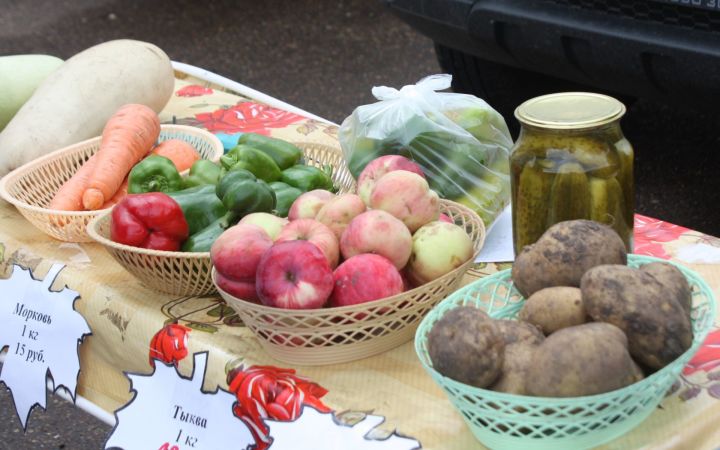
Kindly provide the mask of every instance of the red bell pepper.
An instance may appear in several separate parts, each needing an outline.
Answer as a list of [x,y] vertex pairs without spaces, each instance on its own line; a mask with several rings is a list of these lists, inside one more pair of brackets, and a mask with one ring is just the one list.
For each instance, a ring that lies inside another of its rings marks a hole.
[[128,195],[113,208],[111,220],[111,239],[115,242],[132,246],[156,250],[179,251],[182,243],[188,238],[189,228],[180,205],[168,195],[160,192],[141,193]]

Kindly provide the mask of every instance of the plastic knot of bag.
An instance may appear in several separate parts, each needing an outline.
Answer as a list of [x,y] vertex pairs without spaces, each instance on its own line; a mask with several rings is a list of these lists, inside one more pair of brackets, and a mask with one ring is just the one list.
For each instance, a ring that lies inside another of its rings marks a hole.
[[372,93],[375,98],[380,101],[389,100],[400,98],[412,98],[425,95],[432,92],[446,89],[451,87],[452,75],[448,74],[437,74],[428,76],[418,81],[416,84],[403,86],[400,90],[391,87],[383,86],[377,86],[372,88]]

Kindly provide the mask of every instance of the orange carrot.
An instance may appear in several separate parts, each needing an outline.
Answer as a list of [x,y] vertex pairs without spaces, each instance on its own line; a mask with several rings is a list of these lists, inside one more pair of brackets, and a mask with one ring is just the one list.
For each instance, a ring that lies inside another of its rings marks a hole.
[[101,209],[109,208],[120,202],[127,194],[128,184],[128,177],[126,177],[117,192],[107,201],[102,205]]
[[159,136],[160,128],[159,118],[155,112],[147,106],[138,104],[128,104],[120,108],[108,121],[103,130],[101,144],[95,169],[89,179],[82,197],[83,207],[87,210],[94,210],[98,209],[117,192],[123,180],[133,166],[148,153]]
[[200,159],[200,156],[193,146],[183,140],[177,139],[169,139],[159,144],[151,153],[169,158],[175,165],[179,172],[190,169],[194,162]]
[[80,211],[85,210],[81,201],[89,179],[94,171],[97,161],[97,153],[92,156],[77,170],[73,176],[64,183],[56,193],[48,206],[49,209],[71,211]]

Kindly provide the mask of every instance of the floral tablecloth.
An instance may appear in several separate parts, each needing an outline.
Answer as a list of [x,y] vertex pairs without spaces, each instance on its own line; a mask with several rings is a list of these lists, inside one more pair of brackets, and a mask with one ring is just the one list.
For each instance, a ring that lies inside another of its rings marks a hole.
[[[146,289],[110,257],[98,244],[61,244],[31,227],[9,203],[1,202],[0,207],[0,271],[6,274],[13,263],[32,268],[41,277],[54,261],[66,264],[60,280],[83,296],[76,304],[94,332],[82,347],[79,393],[110,413],[130,400],[129,382],[122,372],[151,373],[154,359],[176,364],[183,375],[192,373],[192,353],[210,351],[205,389],[212,390],[219,386],[235,393],[239,399],[234,411],[253,431],[259,449],[269,445],[260,417],[291,421],[304,404],[322,411],[334,411],[339,420],[352,424],[370,412],[387,419],[372,435],[379,438],[394,432],[417,439],[425,449],[482,449],[440,389],[420,367],[411,341],[384,354],[351,363],[320,367],[290,367],[269,357],[229,307],[217,296],[195,297],[172,297]],[[716,327],[655,413],[631,433],[602,447],[606,449],[654,448],[671,449],[712,449],[720,445],[720,330]],[[188,124],[208,129],[227,141],[240,132],[255,132],[296,141],[311,141],[337,146],[337,127],[253,101],[203,81],[178,73],[175,94],[161,115],[162,122]],[[699,272],[716,293],[720,295],[720,239],[650,218],[638,215],[635,224],[635,252],[678,261]],[[477,263],[468,274],[464,282],[510,267],[510,263]]]

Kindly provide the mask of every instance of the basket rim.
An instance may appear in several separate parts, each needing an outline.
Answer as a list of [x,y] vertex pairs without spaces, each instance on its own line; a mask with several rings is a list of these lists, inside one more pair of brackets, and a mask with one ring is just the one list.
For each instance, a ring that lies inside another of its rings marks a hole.
[[291,314],[296,317],[309,318],[327,314],[338,314],[352,312],[364,312],[370,307],[380,307],[399,300],[403,297],[419,289],[424,289],[432,287],[448,279],[463,275],[474,262],[484,245],[486,234],[484,223],[474,211],[464,205],[445,199],[441,199],[441,203],[462,209],[465,213],[475,215],[480,228],[479,238],[474,245],[473,256],[460,266],[436,279],[407,291],[388,297],[360,304],[335,307],[326,307],[314,309],[300,309],[296,310],[272,307],[251,302],[232,295],[221,289],[216,282],[216,271],[213,265],[211,276],[214,284],[219,292],[235,300],[240,304],[261,313],[272,315],[281,310],[285,315]]
[[86,228],[88,235],[96,242],[104,246],[123,251],[128,252],[153,256],[181,258],[184,259],[201,259],[210,258],[210,252],[187,252],[177,251],[155,250],[131,246],[115,242],[101,235],[97,230],[101,222],[110,216],[112,212],[112,208],[103,211],[89,222]]
[[[655,257],[643,255],[629,254],[628,261],[645,262],[664,262],[673,264],[684,272],[689,272],[696,278],[702,292],[708,299],[710,316],[706,319],[707,326],[694,336],[694,342],[691,347],[666,366],[641,380],[619,389],[597,394],[575,397],[549,397],[513,394],[472,386],[458,381],[444,375],[437,371],[423,355],[420,345],[423,337],[421,332],[430,321],[436,319],[438,307],[446,303],[451,303],[464,294],[475,289],[483,284],[487,284],[506,277],[512,272],[511,268],[503,270],[477,280],[452,293],[436,305],[423,318],[419,325],[415,334],[414,344],[416,355],[423,367],[444,391],[446,385],[455,389],[464,391],[472,396],[496,399],[497,401],[514,402],[523,401],[549,407],[562,407],[604,401],[609,396],[615,397],[624,395],[632,396],[637,388],[642,385],[650,384],[673,368],[673,363],[682,359],[690,360],[705,340],[716,319],[717,302],[712,290],[705,281],[696,271],[671,261]],[[517,412],[512,414],[521,417],[522,413]]]
[[[86,211],[71,211],[50,209],[32,205],[17,199],[8,192],[7,185],[26,173],[47,162],[61,158],[66,154],[101,140],[103,136],[99,135],[82,141],[53,151],[47,154],[26,163],[10,172],[0,179],[0,197],[15,206],[33,212],[52,215],[62,217],[92,217],[98,214],[111,210],[112,207],[98,210]],[[216,135],[202,128],[185,125],[173,124],[161,124],[160,133],[172,131],[186,131],[190,134],[200,134],[212,142],[216,154],[222,155],[224,148],[222,143]]]

